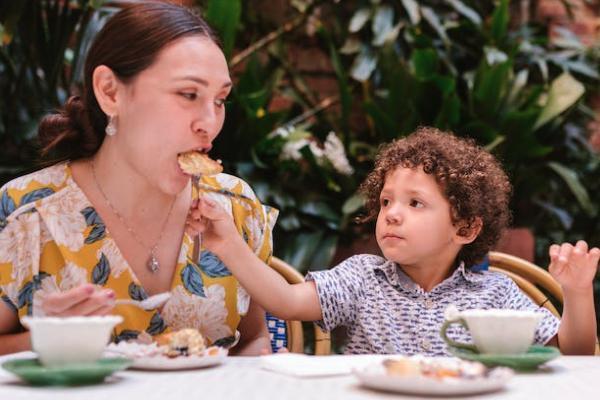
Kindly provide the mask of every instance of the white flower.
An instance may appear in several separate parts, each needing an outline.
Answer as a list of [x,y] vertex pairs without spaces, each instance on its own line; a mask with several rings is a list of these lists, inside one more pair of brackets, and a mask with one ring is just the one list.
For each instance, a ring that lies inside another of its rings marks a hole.
[[59,287],[61,291],[67,291],[74,288],[84,284],[88,282],[88,274],[87,270],[79,266],[72,262],[67,262],[67,264],[62,268],[60,272],[61,280]]
[[249,244],[251,244],[254,251],[256,252],[262,245],[262,239],[264,235],[263,226],[260,219],[256,217],[253,213],[245,218],[244,224],[249,232]]
[[32,316],[45,316],[45,313],[43,309],[43,303],[48,295],[61,291],[56,282],[56,277],[54,275],[45,277],[41,282],[40,288],[33,293],[33,299]]
[[174,330],[178,330],[186,328],[193,328],[197,329],[212,342],[224,337],[232,336],[231,328],[226,323],[228,312],[225,303],[225,290],[222,285],[214,284],[204,288],[205,292],[206,298],[190,294],[180,285],[173,290],[173,294],[169,300],[164,306],[162,314],[164,321]]
[[[26,213],[20,215],[14,220],[10,222],[0,234],[0,264],[7,263],[12,264],[11,278],[20,287],[24,280],[28,276],[38,272],[39,263],[40,241],[39,243],[40,230],[39,217],[37,213]],[[35,266],[36,271],[33,270]]]
[[188,244],[184,242],[181,247],[181,249],[178,258],[178,264],[186,264],[187,262],[187,257],[189,249],[189,248]]
[[61,163],[21,177],[10,182],[5,186],[8,188],[22,190],[26,189],[32,181],[38,182],[41,186],[46,186],[50,185],[59,186],[63,184],[66,178],[65,164]]
[[[237,177],[226,174],[218,174],[217,179],[218,185],[223,189],[230,192],[242,195],[251,199],[255,199],[256,197],[249,185]],[[231,216],[232,212],[231,198],[227,196],[214,192],[212,193],[208,192],[203,195],[210,195],[210,198],[214,200],[223,207]],[[245,208],[249,210],[252,208],[252,203],[244,200],[238,202]]]
[[34,292],[33,297],[33,305],[32,312],[33,316],[44,316],[43,303],[48,295],[59,292],[64,292],[84,284],[88,282],[87,276],[88,274],[87,270],[79,266],[72,262],[68,262],[59,272],[61,279],[60,284],[57,284],[56,277],[55,275],[47,276],[41,281],[39,289]]
[[100,260],[103,253],[107,259],[109,263],[111,271],[111,275],[115,278],[119,278],[122,273],[127,270],[127,265],[114,241],[115,240],[103,240],[102,247],[97,250],[97,259]]
[[286,126],[285,126],[277,128],[273,133],[269,134],[269,138],[276,137],[274,136],[279,136],[283,138],[288,138],[291,133],[293,128]]
[[346,175],[351,175],[354,171],[347,158],[344,148],[343,144],[340,139],[336,136],[334,132],[330,132],[327,137],[324,146],[324,154],[326,158],[330,161],[334,168],[336,170],[340,173]]
[[249,295],[243,287],[238,282],[237,285],[237,310],[238,314],[242,315],[246,315],[248,311],[251,299]]
[[79,192],[72,190],[63,190],[53,197],[53,201],[45,203],[37,209],[45,221],[51,234],[58,245],[62,245],[73,251],[78,251],[84,245],[84,232],[87,227],[85,217],[78,211],[85,208],[86,204]]
[[300,152],[301,149],[309,144],[308,140],[304,138],[294,141],[290,141],[286,142],[282,149],[280,157],[283,160],[299,160],[303,158],[302,154]]

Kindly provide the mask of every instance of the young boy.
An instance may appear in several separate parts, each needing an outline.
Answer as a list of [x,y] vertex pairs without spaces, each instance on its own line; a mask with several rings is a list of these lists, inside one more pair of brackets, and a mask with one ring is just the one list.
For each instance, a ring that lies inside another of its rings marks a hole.
[[[385,258],[372,255],[360,255],[349,258],[331,270],[309,273],[305,283],[290,285],[255,256],[239,236],[230,218],[213,202],[205,198],[190,213],[187,224],[189,233],[201,232],[204,246],[219,257],[254,299],[269,312],[282,319],[317,321],[327,331],[344,324],[348,329],[347,353],[389,353],[443,355],[450,354],[439,334],[446,307],[453,304],[460,310],[479,308],[531,309],[544,314],[536,332],[535,343],[559,345],[564,354],[593,354],[595,341],[595,316],[592,285],[600,254],[597,247],[589,251],[585,242],[552,246],[550,272],[562,286],[564,293],[564,307],[562,323],[544,308],[539,308],[505,275],[488,271],[474,272],[470,267],[478,263],[497,241],[510,219],[508,206],[511,189],[508,179],[497,160],[470,140],[461,139],[433,128],[421,128],[411,135],[383,147],[376,160],[375,167],[360,188],[366,198],[367,220],[376,219],[376,238]],[[457,327],[450,331],[450,336],[461,341],[470,341],[469,333]]]

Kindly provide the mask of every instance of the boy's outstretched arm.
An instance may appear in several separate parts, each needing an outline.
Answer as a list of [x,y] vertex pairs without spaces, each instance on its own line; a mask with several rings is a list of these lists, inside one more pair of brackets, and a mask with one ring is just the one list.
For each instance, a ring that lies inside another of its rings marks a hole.
[[594,248],[588,251],[588,244],[584,241],[578,241],[575,247],[567,242],[560,245],[553,244],[549,249],[550,261],[549,271],[562,287],[564,299],[562,318],[558,334],[558,343],[562,353],[572,355],[590,355],[594,354],[596,339],[596,320],[593,293],[593,281],[598,269],[598,264],[600,257],[600,249]]
[[252,299],[277,318],[289,320],[297,320],[314,321],[322,319],[322,313],[314,281],[297,284],[290,284],[280,275],[264,263],[250,248],[244,241],[237,230],[230,216],[215,203],[207,199],[201,198],[195,208],[193,204],[186,223],[188,233],[192,235],[201,234],[203,246],[218,256],[250,295]]

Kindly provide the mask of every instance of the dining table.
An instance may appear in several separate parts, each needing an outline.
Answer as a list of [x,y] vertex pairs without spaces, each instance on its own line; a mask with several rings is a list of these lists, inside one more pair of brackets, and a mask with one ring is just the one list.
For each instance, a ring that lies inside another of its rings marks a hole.
[[[171,371],[150,371],[129,369],[117,372],[101,383],[83,386],[31,386],[5,370],[0,368],[0,400],[70,399],[103,400],[131,399],[158,400],[193,399],[261,400],[328,399],[421,399],[425,396],[374,390],[364,387],[352,372],[371,363],[379,363],[388,356],[382,355],[357,356],[349,355],[311,356],[306,355],[288,356],[293,365],[305,364],[310,371],[277,370],[276,363],[267,363],[280,355],[256,357],[226,357],[223,363],[207,368]],[[588,356],[560,356],[532,372],[517,372],[508,381],[503,389],[491,393],[475,395],[467,398],[524,400],[545,399],[600,399],[600,357]],[[34,353],[23,352],[0,357],[0,364],[10,360],[36,357]],[[269,371],[265,365],[272,365]]]

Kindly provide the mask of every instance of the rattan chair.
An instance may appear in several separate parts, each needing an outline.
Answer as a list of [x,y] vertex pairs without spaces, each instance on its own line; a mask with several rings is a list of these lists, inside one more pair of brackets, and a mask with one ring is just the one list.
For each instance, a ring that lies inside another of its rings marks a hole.
[[[563,295],[561,287],[548,271],[530,262],[515,256],[499,252],[489,252],[489,270],[503,273],[510,277],[524,293],[528,295],[537,305],[545,307],[556,316],[560,318],[560,314],[555,306],[552,302],[553,300],[561,304],[563,303]],[[600,355],[600,348],[597,341],[596,348],[596,355]]]
[[[304,353],[304,337],[302,323],[299,321],[285,321],[285,333],[287,341],[287,347],[290,352],[295,353]],[[287,282],[294,284],[304,282],[303,276],[293,267],[277,257],[272,257],[269,266],[285,278]],[[314,323],[315,349],[315,355],[328,355],[331,351],[331,342],[329,333],[323,331]],[[275,326],[282,325],[271,316],[268,316],[268,323]]]

